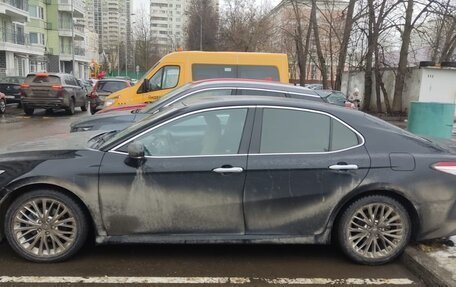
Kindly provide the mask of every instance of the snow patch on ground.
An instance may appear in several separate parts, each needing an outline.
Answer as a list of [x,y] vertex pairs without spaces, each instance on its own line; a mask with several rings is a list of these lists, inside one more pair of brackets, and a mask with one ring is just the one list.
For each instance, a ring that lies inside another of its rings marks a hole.
[[[427,254],[434,258],[438,263],[441,267],[447,270],[451,273],[454,280],[456,280],[456,246],[451,247],[449,246],[441,246],[443,247],[439,250],[431,251],[427,252]],[[456,245],[456,236],[454,236],[449,238],[452,240]]]

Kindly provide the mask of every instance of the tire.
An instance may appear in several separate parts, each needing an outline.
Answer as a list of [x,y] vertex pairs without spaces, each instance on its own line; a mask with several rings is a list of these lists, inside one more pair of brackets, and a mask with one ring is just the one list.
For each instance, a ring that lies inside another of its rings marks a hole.
[[[26,193],[14,200],[8,209],[5,218],[5,236],[9,244],[16,253],[27,260],[35,262],[48,263],[64,261],[76,253],[84,244],[87,238],[88,230],[87,219],[77,202],[65,194],[52,190],[37,190]],[[48,223],[45,223],[43,217],[43,202],[48,209],[47,212]],[[38,237],[38,233],[45,237],[45,241],[42,241],[42,237]],[[21,219],[21,221],[16,220],[18,215]],[[59,224],[51,223],[54,222],[60,222]],[[58,233],[61,237],[54,235]],[[32,224],[25,224],[30,221]],[[66,206],[66,211],[62,208]],[[18,231],[20,227],[23,231]]]
[[[349,258],[358,263],[369,265],[381,265],[392,261],[403,253],[411,238],[411,221],[408,213],[404,206],[394,199],[386,196],[377,195],[363,197],[354,202],[344,210],[340,219],[337,231],[337,238],[341,249]],[[373,221],[369,220],[363,221],[358,218],[364,218],[369,219],[369,208],[372,207],[372,213],[377,220]],[[387,223],[391,221],[389,224],[382,224],[381,218],[382,214]],[[365,216],[362,216],[362,211]]]
[[75,102],[74,98],[71,98],[69,102],[69,107],[67,108],[66,109],[67,114],[70,115],[74,115],[75,113]]
[[34,108],[30,108],[25,105],[23,105],[23,109],[25,114],[29,116],[32,116],[34,112]]
[[90,110],[90,112],[92,115],[96,113],[97,112],[99,111],[95,108],[97,107],[92,107],[91,105]]
[[49,115],[53,114],[53,109],[51,108],[47,109],[46,108],[45,112],[48,116]]
[[0,114],[4,114],[6,111],[6,103],[4,99],[1,99],[0,102]]
[[84,105],[80,107],[81,109],[81,111],[85,112],[89,109],[87,108],[88,104],[87,97],[86,98],[85,96]]

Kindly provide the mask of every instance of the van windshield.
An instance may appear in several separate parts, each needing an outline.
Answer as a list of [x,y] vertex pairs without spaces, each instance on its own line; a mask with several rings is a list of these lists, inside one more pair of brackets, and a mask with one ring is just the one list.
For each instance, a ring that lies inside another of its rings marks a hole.
[[160,62],[158,62],[150,68],[141,78],[141,79],[138,80],[137,83],[142,84],[142,83],[147,77],[154,68],[160,64]]
[[140,113],[152,113],[157,110],[161,108],[173,100],[174,97],[180,94],[191,87],[191,83],[187,84],[182,86],[178,88],[172,90],[163,96],[158,100],[148,105],[140,111],[142,112]]

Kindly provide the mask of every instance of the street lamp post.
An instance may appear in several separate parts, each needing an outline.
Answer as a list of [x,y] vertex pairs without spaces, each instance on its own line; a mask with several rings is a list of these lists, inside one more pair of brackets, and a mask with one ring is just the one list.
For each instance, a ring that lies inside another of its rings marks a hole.
[[200,51],[203,51],[203,19],[201,15],[202,14],[198,14],[198,15],[200,19]]
[[74,39],[75,41],[74,24],[74,0],[71,0],[71,11],[72,35],[72,73],[74,77],[75,75],[75,44]]

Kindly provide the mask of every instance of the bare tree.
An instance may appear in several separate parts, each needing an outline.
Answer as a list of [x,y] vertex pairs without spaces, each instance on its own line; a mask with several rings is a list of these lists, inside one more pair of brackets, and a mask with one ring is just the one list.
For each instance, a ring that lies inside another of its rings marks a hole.
[[311,23],[314,34],[314,40],[318,57],[319,64],[319,68],[321,72],[322,76],[322,81],[323,89],[327,89],[328,80],[328,76],[325,58],[322,50],[319,33],[318,23],[316,15],[317,9],[317,4],[316,0],[312,0],[311,17]]
[[226,9],[221,17],[222,19],[219,31],[219,50],[244,51],[265,51],[269,41],[273,36],[274,31],[272,21],[267,15],[267,11],[263,7],[259,7],[254,2],[247,0],[226,0]]
[[186,45],[188,50],[204,50],[211,51],[216,50],[219,17],[215,8],[213,0],[191,0],[186,13],[188,17],[188,23],[186,29]]
[[133,28],[133,35],[135,46],[135,63],[139,66],[141,71],[146,71],[156,62],[161,58],[161,54],[159,48],[156,43],[155,39],[152,35],[149,21],[147,14],[142,10],[136,13],[137,17],[136,16],[135,24]]

